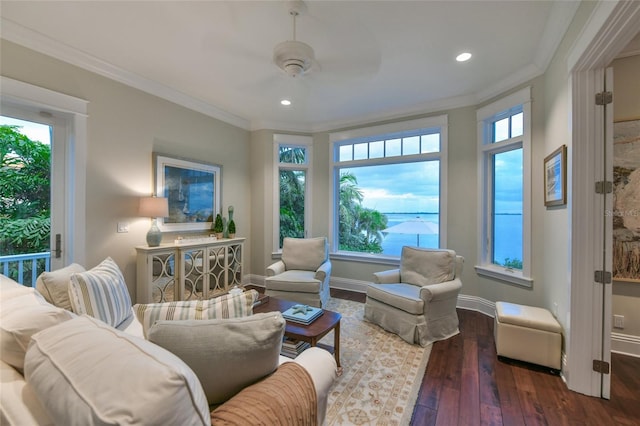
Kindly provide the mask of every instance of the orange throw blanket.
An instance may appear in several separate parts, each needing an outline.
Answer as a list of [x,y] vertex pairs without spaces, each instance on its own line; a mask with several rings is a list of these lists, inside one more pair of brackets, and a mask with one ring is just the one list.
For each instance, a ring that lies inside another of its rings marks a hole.
[[272,425],[311,426],[317,424],[317,398],[315,388],[309,373],[301,366],[293,362],[285,362],[273,374],[259,382],[246,388],[211,412],[211,419],[212,425],[232,425],[236,426],[255,425]]

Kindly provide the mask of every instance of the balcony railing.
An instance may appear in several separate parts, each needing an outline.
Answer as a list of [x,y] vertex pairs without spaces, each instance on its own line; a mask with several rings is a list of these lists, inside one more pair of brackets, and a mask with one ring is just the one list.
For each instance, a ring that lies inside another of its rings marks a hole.
[[0,270],[2,274],[11,278],[19,283],[30,287],[34,287],[38,276],[42,272],[50,270],[50,252],[44,252],[40,253],[34,253],[4,256],[0,256]]

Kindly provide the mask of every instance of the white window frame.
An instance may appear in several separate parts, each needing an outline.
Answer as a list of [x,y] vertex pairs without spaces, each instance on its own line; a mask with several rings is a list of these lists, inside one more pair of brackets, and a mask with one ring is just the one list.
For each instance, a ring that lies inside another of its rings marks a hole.
[[[280,215],[280,170],[305,170],[305,205],[304,220],[305,226],[304,233],[305,237],[311,236],[312,183],[312,164],[313,158],[312,151],[313,141],[312,137],[308,136],[285,134],[274,134],[273,139],[273,151],[274,177],[273,232],[273,250],[275,254],[281,252],[281,247],[279,247]],[[281,163],[279,160],[279,150],[280,146],[297,147],[304,148],[306,152],[306,163],[302,164],[297,164]]]
[[63,231],[67,239],[66,244],[63,240],[62,258],[52,262],[51,267],[63,266],[73,262],[84,264],[86,255],[85,244],[85,231],[86,227],[85,208],[86,203],[85,194],[85,179],[86,173],[88,101],[16,80],[0,75],[1,99],[1,105],[35,111],[40,114],[50,115],[64,124],[65,130],[61,135],[65,145],[64,157],[53,161],[61,161],[64,176],[60,178],[64,180],[64,219]]
[[[331,200],[329,204],[329,223],[330,235],[329,242],[331,258],[341,260],[346,260],[369,263],[397,265],[399,256],[340,251],[338,249],[338,211],[340,183],[336,170],[348,166],[347,162],[339,162],[336,158],[336,146],[341,142],[362,138],[390,139],[399,138],[422,129],[427,130],[438,128],[440,132],[440,151],[435,153],[416,154],[416,155],[363,160],[356,160],[349,162],[355,164],[364,162],[368,165],[395,164],[405,162],[425,161],[438,159],[440,172],[439,223],[440,228],[439,239],[440,248],[447,248],[447,190],[448,146],[448,115],[437,116],[380,125],[330,133],[329,156],[330,160],[329,165],[332,185]],[[407,161],[398,161],[403,158]]]
[[[531,102],[530,86],[477,110],[478,180],[478,243],[476,272],[480,275],[526,287],[533,287],[533,280],[531,273]],[[492,204],[492,164],[491,159],[493,154],[519,148],[523,149],[523,210],[522,214],[523,226],[522,244],[523,266],[521,271],[503,267],[493,263],[491,254]],[[491,124],[498,118],[503,118],[506,112],[518,106],[522,106],[523,118],[523,135],[502,141],[491,143]]]

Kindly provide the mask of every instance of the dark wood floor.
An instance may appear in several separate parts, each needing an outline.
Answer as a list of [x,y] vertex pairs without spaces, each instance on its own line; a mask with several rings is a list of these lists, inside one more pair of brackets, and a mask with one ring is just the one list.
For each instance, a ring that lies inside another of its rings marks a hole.
[[[561,377],[531,365],[497,359],[493,334],[493,319],[477,312],[459,309],[460,334],[445,341],[434,343],[413,416],[412,425],[506,425],[590,425],[597,426],[620,425],[640,425],[640,359],[612,354],[611,400],[606,400],[587,396],[568,390]],[[332,290],[332,296],[364,302],[365,296],[359,293]]]

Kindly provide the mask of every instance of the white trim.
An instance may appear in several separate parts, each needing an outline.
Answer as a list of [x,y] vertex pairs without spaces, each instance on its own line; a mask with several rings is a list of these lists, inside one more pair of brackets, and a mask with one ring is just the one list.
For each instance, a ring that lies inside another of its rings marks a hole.
[[457,300],[457,308],[461,309],[472,310],[483,314],[492,318],[496,317],[495,316],[495,303],[477,296],[473,296],[461,294],[459,294]]
[[534,280],[531,278],[526,276],[520,271],[515,270],[511,271],[504,268],[499,268],[493,265],[475,265],[474,267],[477,274],[491,278],[530,288],[533,287]]
[[611,342],[612,344],[611,351],[616,353],[634,357],[640,357],[640,336],[630,335],[621,333],[611,332]]
[[412,120],[399,121],[386,124],[359,128],[329,133],[329,139],[331,143],[344,140],[380,135],[385,135],[439,127],[447,126],[448,121],[447,114]]
[[87,129],[87,111],[88,101],[23,82],[0,76],[0,97],[2,102],[20,107],[35,108],[63,116],[67,122],[67,147],[64,161],[65,165],[65,228],[72,243],[65,244],[64,257],[64,264],[75,262],[84,265],[86,253],[85,247],[86,219],[86,187]]
[[[594,235],[604,222],[595,210],[597,206],[593,189],[596,161],[595,149],[597,142],[595,135],[603,133],[594,127],[599,124],[593,99],[594,95],[602,85],[604,68],[624,47],[640,27],[640,2],[599,2],[568,55],[567,65],[570,72],[571,108],[570,112],[572,133],[571,172],[568,206],[570,212],[571,288],[570,321],[567,332],[567,367],[565,374],[569,389],[589,395],[600,396],[600,375],[592,371],[592,360],[597,358],[603,345],[600,337],[602,310],[601,292],[593,284],[593,272],[598,266],[598,258],[602,259],[602,249],[597,247]],[[602,380],[610,380],[608,375]]]

